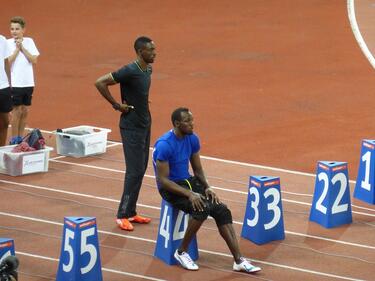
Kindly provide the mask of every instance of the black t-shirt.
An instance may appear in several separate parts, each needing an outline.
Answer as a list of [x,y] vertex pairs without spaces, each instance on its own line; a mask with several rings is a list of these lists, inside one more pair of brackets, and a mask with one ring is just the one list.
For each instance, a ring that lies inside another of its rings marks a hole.
[[120,84],[121,96],[122,102],[125,102],[130,105],[134,106],[134,109],[130,109],[129,113],[122,113],[120,120],[120,128],[135,127],[149,127],[151,124],[151,116],[149,110],[149,104],[148,99],[151,82],[152,67],[149,65],[146,71],[142,71],[138,65],[134,62],[127,65],[112,73],[114,80]]

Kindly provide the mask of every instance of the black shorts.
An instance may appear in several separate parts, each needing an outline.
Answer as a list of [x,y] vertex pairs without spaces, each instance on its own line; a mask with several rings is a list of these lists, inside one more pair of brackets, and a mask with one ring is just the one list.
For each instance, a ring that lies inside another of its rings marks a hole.
[[12,111],[13,105],[10,88],[8,87],[9,88],[0,89],[0,112],[3,113],[7,113],[11,111]]
[[16,106],[24,105],[26,106],[30,106],[31,104],[34,87],[13,87],[12,90],[12,95],[13,105]]
[[[212,216],[218,226],[224,225],[232,222],[232,216],[230,211],[225,204],[221,203],[217,204],[210,201],[212,200],[205,199],[204,202],[205,206],[203,211],[193,210],[192,204],[187,197],[177,195],[167,191],[161,188],[159,191],[164,200],[168,201],[175,208],[191,215],[195,219],[201,221],[206,220],[208,216]],[[189,179],[177,182],[176,183],[181,186],[185,188],[190,189],[195,192],[201,194],[205,196],[205,189],[199,180],[195,177],[188,178]]]

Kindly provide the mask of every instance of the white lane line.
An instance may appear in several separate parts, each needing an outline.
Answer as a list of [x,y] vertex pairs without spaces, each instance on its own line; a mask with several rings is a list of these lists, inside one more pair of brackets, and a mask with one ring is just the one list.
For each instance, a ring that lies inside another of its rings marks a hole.
[[142,279],[157,281],[168,281],[165,279],[161,279],[148,276],[136,274],[133,273],[120,271],[112,269],[106,268],[102,268],[103,271],[113,273],[129,276],[130,276]]
[[[3,180],[0,180],[0,182],[32,188],[42,190],[60,193],[88,198],[107,201],[119,203],[119,200],[112,199],[108,198],[95,196],[87,194],[66,191],[45,187],[28,184],[12,182]],[[285,229],[286,234],[294,235],[321,240],[333,242],[339,244],[358,247],[362,248],[373,249],[375,250],[375,247],[368,245],[349,242],[322,237],[310,235],[302,233],[295,232],[289,231]],[[160,211],[160,207],[137,203],[137,206],[141,207],[148,208]],[[233,221],[234,224],[243,225],[243,222]],[[12,214],[4,213],[0,212],[0,214],[5,214],[10,215]]]
[[[354,281],[365,281],[362,279],[355,278],[343,276],[315,271],[313,270],[303,269],[296,267],[285,265],[272,263],[270,262],[259,260],[251,258],[251,260],[260,263],[285,269],[299,271],[306,273],[328,277],[339,279]],[[198,250],[201,252],[212,254],[212,253],[216,253],[216,255],[218,255],[226,257],[232,257],[231,255],[227,254],[209,251],[207,250]]]
[[356,18],[355,11],[355,5],[354,0],[347,0],[347,5],[348,15],[352,31],[362,51],[372,66],[374,69],[375,67],[375,59],[364,40],[359,28]]
[[[66,194],[76,196],[105,201],[114,202],[118,204],[120,202],[119,200],[103,197],[80,193],[51,188],[40,186],[28,184],[13,182],[12,181],[0,180],[0,182],[27,187],[42,190],[53,192]],[[137,206],[154,209],[159,210],[160,210],[160,207],[156,207],[148,205],[140,204],[137,203]]]
[[338,240],[327,238],[317,236],[313,235],[303,234],[289,231],[288,234],[292,234],[298,236],[310,238],[315,239],[323,240],[329,242],[337,243],[337,241],[344,242],[343,244],[350,246],[358,247],[373,250],[375,250],[375,246],[371,246],[363,244],[354,243],[350,242],[346,242]]
[[[313,177],[317,177],[316,176],[315,174],[297,171],[279,168],[268,166],[254,164],[236,161],[223,159],[201,155],[202,160],[203,159],[230,164],[238,165],[248,167],[257,168],[267,170],[275,171],[279,172],[292,174],[297,175]],[[121,142],[113,141],[107,141],[115,144],[122,145],[122,143]],[[54,131],[42,130],[41,129],[42,132],[52,134],[53,132]],[[357,183],[353,180],[349,180],[350,183]],[[150,150],[153,150],[153,147],[150,147]],[[26,128],[29,129],[31,128]]]
[[[257,168],[285,173],[289,173],[292,174],[306,176],[313,177],[317,176],[315,174],[302,172],[291,170],[273,167],[254,164],[242,162],[223,159],[201,155],[202,160],[203,159],[210,160],[218,162],[222,162],[222,163],[239,165],[247,167]],[[45,133],[53,134],[53,131],[44,130],[40,130]],[[114,144],[118,144],[119,145],[123,143],[115,141],[114,141],[110,141]],[[153,147],[150,147],[150,150],[153,150]],[[356,182],[354,181],[350,181],[354,183]]]
[[[295,171],[272,167],[253,164],[235,161],[222,159],[211,157],[205,156],[201,156],[203,159],[221,162],[228,164],[232,164],[261,169],[269,170],[292,174],[313,177],[317,176],[314,174]],[[66,156],[59,156],[51,159],[50,160],[55,162],[73,165],[82,166],[89,168],[99,169],[109,171],[125,174],[125,171],[118,170],[100,167],[91,165],[79,164],[66,161],[55,161]],[[304,205],[311,206],[311,204],[295,200],[281,199],[286,202]],[[217,189],[230,192],[247,194],[247,193],[239,191],[217,187],[216,185],[212,187]],[[309,194],[302,194],[291,192],[286,191],[282,191],[282,193],[301,196],[306,196],[313,197]],[[369,208],[358,206],[352,203],[352,207],[353,207],[369,211],[375,212],[375,210]],[[360,212],[352,211],[357,214],[362,215],[374,216],[375,215]],[[122,142],[111,141],[107,141],[114,145],[122,145]],[[49,133],[54,133],[51,131],[41,130],[42,132]],[[353,180],[349,180],[349,182],[354,184],[357,182]],[[153,176],[149,175],[145,175],[145,177],[156,178]],[[150,147],[151,151],[154,148]]]
[[[296,267],[275,263],[264,261],[263,260],[251,259],[261,264],[265,264],[270,266],[282,268],[311,274],[329,277],[346,280],[360,280],[360,279],[343,276],[327,273]],[[38,219],[30,217],[0,212],[0,215],[9,216],[26,220],[41,222],[48,224],[63,226],[63,224],[57,222],[46,220]],[[203,249],[199,249],[199,252],[202,252],[214,255],[217,255],[232,258],[232,256],[228,254],[220,252],[207,250]],[[140,240],[140,237],[136,237],[127,235],[122,235],[115,233],[109,232],[105,232],[105,234],[120,236],[124,237],[124,238]],[[145,239],[141,240],[155,244],[157,240]],[[99,233],[104,233],[102,230],[98,230]]]
[[[214,161],[228,164],[232,164],[242,166],[267,170],[284,173],[296,175],[298,175],[310,177],[316,177],[316,174],[309,173],[279,168],[268,166],[259,165],[236,161],[217,158],[205,156],[201,156],[201,158]],[[349,180],[349,183],[356,184],[356,181],[352,180]]]
[[[255,164],[248,163],[237,161],[223,159],[201,155],[202,160],[203,159],[230,164],[238,165],[247,167],[256,168],[273,171],[297,175],[312,177],[316,177],[316,175],[311,173],[302,172],[298,171],[285,169],[274,167]],[[282,191],[283,193],[302,196],[311,196],[309,197],[313,196],[309,194],[296,193],[284,191]],[[122,142],[112,141],[107,140],[109,141],[106,142],[111,142],[112,144],[121,145],[122,145]],[[41,130],[43,132],[51,134],[53,133],[53,131]],[[366,208],[358,206],[352,204],[352,206],[363,209],[366,209]],[[356,184],[356,181],[352,180],[349,180],[349,183]],[[153,147],[150,147],[150,150],[153,150]],[[375,211],[371,209],[367,209],[368,210]],[[70,162],[69,162],[67,163],[74,164]],[[124,171],[120,171],[123,172],[124,174]],[[114,171],[117,172],[119,171]]]
[[[29,221],[37,222],[59,226],[63,227],[63,223],[47,220],[31,217],[4,212],[0,212],[0,215],[16,218]],[[156,241],[151,239],[144,238],[130,235],[126,235],[117,233],[110,232],[102,230],[98,230],[98,233],[109,235],[136,240],[144,242],[156,243]]]
[[[168,280],[156,278],[144,275],[137,274],[128,272],[111,269],[102,267],[102,271],[106,272],[113,273],[121,275],[129,276],[137,278],[155,281],[166,281]],[[59,259],[45,256],[33,254],[25,252],[20,251],[16,251],[17,256],[18,255],[45,260],[56,262],[59,262]]]
[[[83,164],[75,163],[67,161],[55,160],[50,160],[50,161],[59,163],[64,164],[82,167],[93,169],[97,169],[107,171],[119,173],[124,174],[125,172],[126,171],[109,168],[108,168],[92,165]],[[219,187],[215,186],[212,186],[212,188],[228,192],[242,194],[247,195],[247,192],[229,189]],[[311,203],[304,202],[295,200],[286,199],[282,198],[282,201],[290,203],[308,206],[311,206]],[[373,217],[375,217],[375,214],[370,214],[361,212],[353,211],[351,212],[359,215],[363,215]],[[145,177],[155,179],[155,176],[145,174]],[[353,207],[357,207],[356,206],[352,204]]]
[[[230,192],[242,194],[248,195],[247,194],[246,192],[230,189],[223,188],[215,186],[211,186],[215,189]],[[297,193],[293,192],[281,191],[282,194],[294,195],[298,196],[313,197],[313,195],[311,194]],[[375,212],[375,209],[368,208],[360,206],[353,204],[351,204],[351,206],[356,208],[365,210],[373,212]],[[307,204],[309,204],[301,201],[300,201],[294,201],[293,203],[305,205]],[[281,199],[284,201],[288,202],[292,202],[292,200],[286,199]],[[361,214],[363,213],[359,213],[357,214]],[[311,204],[310,205],[311,207]]]
[[[241,194],[246,194],[247,196],[247,192],[237,190],[233,189],[224,188],[212,185],[210,186],[216,189],[228,192],[238,193]],[[312,197],[312,195],[308,194],[298,193],[285,191],[281,191],[281,193],[291,195],[301,196]],[[248,190],[248,187],[243,187],[244,190]]]
[[201,158],[203,159],[230,164],[238,165],[246,167],[257,168],[261,169],[268,170],[285,173],[288,173],[296,175],[300,175],[305,176],[314,177],[317,175],[310,173],[302,172],[285,169],[268,166],[261,165],[248,163],[230,160],[223,159],[212,157],[206,156],[202,156],[201,154]]
[[61,156],[52,157],[54,158],[49,158],[49,161],[56,160],[63,158],[67,157],[66,156],[60,155]]
[[[113,143],[108,145],[108,143],[106,147],[108,148],[116,146],[119,146],[120,144],[123,145],[120,143],[118,143],[110,142]],[[106,141],[109,142],[111,141]]]

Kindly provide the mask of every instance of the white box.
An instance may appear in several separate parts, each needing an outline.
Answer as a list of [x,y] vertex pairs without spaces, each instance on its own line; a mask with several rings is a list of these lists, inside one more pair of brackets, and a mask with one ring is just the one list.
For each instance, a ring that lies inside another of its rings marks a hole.
[[108,133],[112,131],[109,129],[101,128],[82,125],[84,126],[80,126],[62,129],[62,132],[56,132],[56,141],[57,153],[65,156],[82,157],[92,155],[106,153],[107,137]]
[[18,145],[11,145],[7,146],[0,147],[0,173],[7,174],[7,175],[16,176],[34,173],[41,172],[48,172],[49,157],[49,153],[54,149],[51,147],[46,147],[43,149],[27,152],[11,152],[13,148]]

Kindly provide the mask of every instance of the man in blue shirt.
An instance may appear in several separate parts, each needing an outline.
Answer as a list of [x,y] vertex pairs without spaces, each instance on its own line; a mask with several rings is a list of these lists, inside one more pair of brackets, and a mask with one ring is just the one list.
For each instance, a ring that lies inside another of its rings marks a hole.
[[[176,251],[174,255],[177,261],[185,268],[189,270],[199,270],[198,265],[192,260],[187,252],[188,246],[192,239],[208,216],[212,216],[215,220],[221,235],[230,249],[234,259],[233,270],[253,273],[261,270],[261,268],[253,265],[241,255],[234,228],[233,228],[231,211],[223,204],[210,186],[207,181],[201,164],[199,151],[200,145],[198,136],[193,133],[193,114],[186,108],[178,108],[172,114],[172,123],[174,128],[162,136],[157,140],[153,154],[153,162],[155,170],[158,188],[162,197],[176,208],[190,214],[190,219],[183,239],[180,246]],[[192,177],[189,172],[189,161],[194,174]]]

